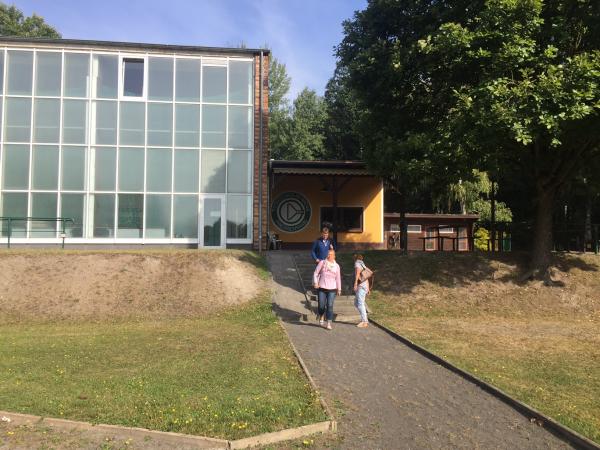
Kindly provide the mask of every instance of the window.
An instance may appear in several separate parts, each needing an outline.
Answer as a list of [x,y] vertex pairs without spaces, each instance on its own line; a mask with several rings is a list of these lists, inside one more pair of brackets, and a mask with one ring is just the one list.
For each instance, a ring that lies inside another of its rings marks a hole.
[[143,228],[143,194],[118,194],[118,223],[117,238],[142,238]]
[[119,191],[129,191],[140,192],[144,190],[144,148],[133,148],[123,147],[119,149],[119,159],[118,157],[119,168],[118,185]]
[[227,67],[213,66],[204,66],[202,74],[203,78],[202,101],[206,103],[225,103],[227,95]]
[[157,103],[148,103],[147,136],[147,144],[155,146],[172,146],[172,133],[173,109],[171,104]]
[[6,105],[4,129],[4,140],[10,142],[30,142],[31,120],[31,112],[32,102],[31,98],[6,98]]
[[229,66],[229,103],[251,104],[252,80],[252,63],[243,61],[230,61]]
[[225,131],[226,127],[226,106],[210,105],[203,105],[202,112],[202,146],[212,148],[224,148],[226,143],[226,135]]
[[106,238],[114,237],[115,198],[115,194],[97,194],[92,197],[94,204],[94,214],[93,237]]
[[171,149],[153,148],[148,148],[147,153],[146,176],[146,191],[151,192],[171,192],[172,153]]
[[146,200],[146,238],[170,238],[171,202],[171,195],[147,195]]
[[251,140],[252,136],[251,132],[252,114],[252,108],[236,106],[231,106],[229,109],[229,127],[228,131],[229,135],[228,146],[231,148],[236,148],[247,149],[251,148]]
[[[245,151],[230,151],[228,155],[227,168],[227,192],[232,193],[251,193],[251,152]],[[218,154],[223,152],[215,152]]]
[[202,170],[201,177],[201,192],[210,193],[225,193],[225,153],[221,151],[202,150],[202,162],[201,166]]
[[123,58],[123,97],[143,97],[144,93],[144,60],[135,58]]
[[13,51],[8,51],[7,90],[7,95],[32,95],[33,62],[33,52]]
[[179,147],[199,147],[200,131],[199,127],[200,123],[200,109],[199,105],[177,104],[175,108],[175,145]]
[[71,147],[63,146],[62,151],[62,190],[84,190],[85,175],[86,151],[86,147]]
[[36,72],[35,95],[38,96],[60,96],[61,84],[61,76],[62,54],[57,52],[37,52],[37,67]]
[[391,225],[390,223],[390,231],[393,232],[400,232],[400,226],[401,225],[392,223]]
[[32,189],[41,190],[57,190],[58,182],[59,150],[58,146],[33,146],[32,169]]
[[29,168],[30,152],[29,145],[24,145],[4,144],[2,183],[3,189],[14,189],[27,190],[29,186]]
[[436,249],[437,233],[437,229],[435,228],[427,228],[426,233],[425,246],[425,250],[430,251],[432,251]]
[[200,100],[200,61],[196,59],[177,59],[176,64],[176,101],[199,102]]
[[61,217],[73,219],[74,223],[65,223],[65,230],[67,237],[83,237],[83,231],[84,203],[85,201],[84,194],[61,194]]
[[116,186],[116,149],[113,147],[101,147],[92,150],[94,157],[94,179],[95,181],[94,186],[96,191],[114,191]]
[[145,132],[145,105],[141,102],[121,102],[120,119],[120,130],[119,132],[121,145],[144,145],[145,141],[144,130]]
[[410,233],[420,233],[422,232],[422,228],[421,225],[407,225],[407,232]]
[[319,223],[328,222],[332,223],[335,229],[339,232],[352,232],[361,233],[363,230],[363,207],[338,207],[338,218],[337,223],[334,219],[333,207],[321,207],[321,219]]
[[227,239],[250,239],[250,233],[251,229],[250,222],[252,214],[252,199],[250,196],[238,195],[227,195]]
[[94,130],[91,134],[96,144],[113,145],[117,143],[117,102],[105,101],[98,101],[93,104]]
[[62,134],[63,143],[76,144],[86,144],[86,134],[87,102],[79,100],[64,100],[63,107],[63,136]]
[[148,98],[152,100],[158,100],[171,101],[173,98],[173,58],[149,58],[148,65]]
[[117,98],[118,88],[118,56],[114,55],[94,55],[94,61],[93,61],[95,77],[95,96],[99,98]]
[[444,225],[440,225],[439,228],[440,235],[441,234],[453,234],[455,231],[453,227],[445,227]]
[[35,142],[59,143],[60,121],[60,99],[35,99],[34,104],[34,129],[33,138]]
[[64,97],[86,97],[87,95],[88,80],[89,74],[89,62],[90,58],[88,54],[81,54],[65,53],[64,87]]
[[[1,209],[0,214],[5,217],[27,217],[28,201],[28,193],[3,193],[2,196]],[[26,237],[26,223],[23,221],[18,221],[11,224],[11,237]],[[8,222],[4,221],[2,223],[2,236],[8,236]]]
[[199,151],[192,149],[175,149],[174,160],[174,188],[175,192],[198,192]]
[[198,196],[182,195],[175,195],[173,202],[173,238],[197,238],[198,234]]
[[[32,193],[31,198],[31,216],[41,218],[57,218],[57,193]],[[30,224],[30,237],[35,238],[56,237],[57,222],[51,221],[32,221]]]

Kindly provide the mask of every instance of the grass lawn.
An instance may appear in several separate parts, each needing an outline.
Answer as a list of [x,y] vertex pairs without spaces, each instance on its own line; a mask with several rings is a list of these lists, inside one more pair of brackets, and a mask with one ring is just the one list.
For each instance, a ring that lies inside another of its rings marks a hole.
[[[593,255],[557,255],[555,261],[565,285],[561,287],[547,287],[539,283],[520,284],[517,279],[525,261],[518,255],[501,255],[493,258],[482,254],[419,254],[402,256],[394,252],[367,252],[365,258],[367,265],[376,271],[375,291],[368,301],[375,319],[433,352],[494,385],[600,444],[600,257]],[[349,254],[340,257],[343,267],[350,266]]]
[[128,320],[100,323],[90,321],[0,324],[0,409],[56,417],[234,439],[325,420],[325,415],[298,364],[284,335],[271,311],[268,292],[264,292],[255,301],[194,319]]

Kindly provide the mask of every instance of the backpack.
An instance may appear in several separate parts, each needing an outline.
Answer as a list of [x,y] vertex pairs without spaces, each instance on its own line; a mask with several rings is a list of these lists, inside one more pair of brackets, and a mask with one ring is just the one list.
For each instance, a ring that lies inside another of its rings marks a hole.
[[373,277],[374,274],[372,270],[370,269],[361,261],[363,268],[360,273],[359,275],[359,279],[360,283],[362,283],[368,280]]

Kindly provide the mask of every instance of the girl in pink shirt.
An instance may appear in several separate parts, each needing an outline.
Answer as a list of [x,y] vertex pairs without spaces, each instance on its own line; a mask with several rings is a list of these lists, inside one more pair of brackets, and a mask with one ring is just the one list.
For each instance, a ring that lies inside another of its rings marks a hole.
[[323,326],[325,317],[327,320],[327,329],[332,330],[331,324],[333,319],[333,306],[336,294],[341,296],[341,271],[340,267],[335,260],[335,251],[331,248],[328,253],[327,259],[320,261],[315,270],[313,277],[313,287],[318,290],[318,315],[320,324]]

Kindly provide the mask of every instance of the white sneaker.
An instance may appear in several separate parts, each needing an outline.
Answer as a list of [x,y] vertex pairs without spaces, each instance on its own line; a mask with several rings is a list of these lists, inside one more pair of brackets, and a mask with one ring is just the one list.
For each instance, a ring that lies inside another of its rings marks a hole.
[[332,326],[330,321],[328,321],[326,329],[327,328],[328,330],[332,330]]

